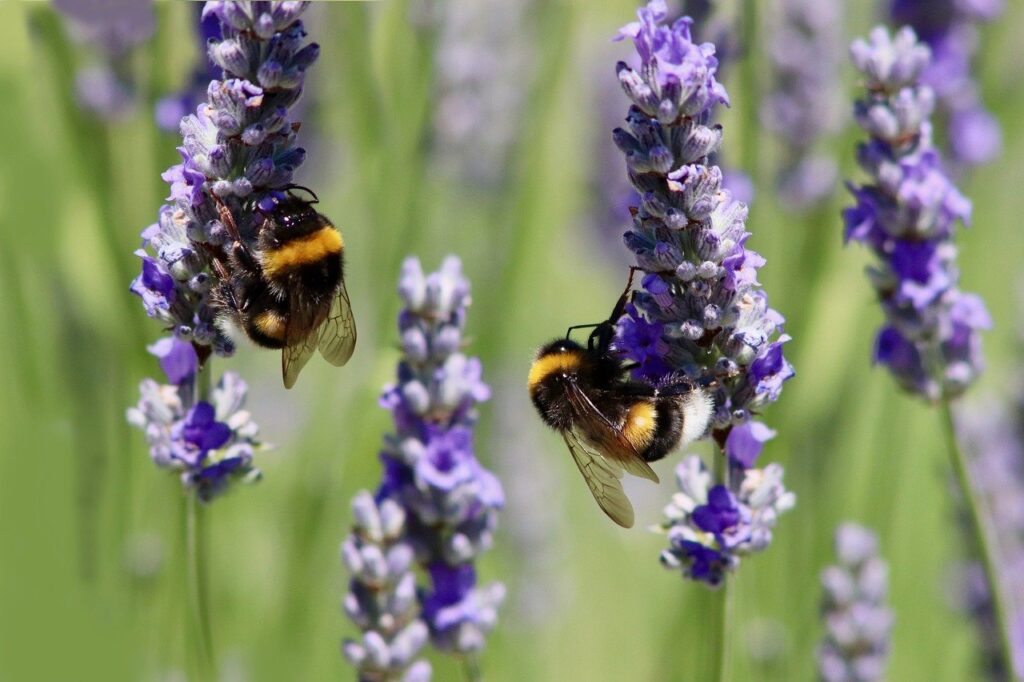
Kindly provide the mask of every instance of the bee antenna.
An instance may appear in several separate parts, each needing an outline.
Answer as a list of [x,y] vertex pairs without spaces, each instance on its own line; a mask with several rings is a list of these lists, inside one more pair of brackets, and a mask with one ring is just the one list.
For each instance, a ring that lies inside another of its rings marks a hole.
[[288,185],[284,188],[289,191],[295,189],[299,189],[305,191],[313,197],[313,201],[307,203],[319,203],[319,199],[316,193],[312,190],[307,187],[293,183]]

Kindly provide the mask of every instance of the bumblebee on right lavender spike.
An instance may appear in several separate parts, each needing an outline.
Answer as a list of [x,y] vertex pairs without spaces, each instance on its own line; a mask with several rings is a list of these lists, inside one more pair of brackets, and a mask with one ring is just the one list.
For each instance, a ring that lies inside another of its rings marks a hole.
[[[702,436],[707,429],[713,410],[712,400],[706,391],[685,380],[658,387],[630,378],[630,365],[624,363],[610,349],[615,323],[622,315],[631,294],[632,269],[630,282],[607,320],[595,325],[571,327],[564,338],[555,340],[540,348],[529,372],[528,389],[532,400],[543,421],[562,435],[573,458],[599,506],[617,524],[628,529],[634,522],[634,512],[620,481],[624,471],[657,483],[658,477],[648,463],[662,458],[674,450]],[[569,338],[573,329],[594,326],[585,348]]]

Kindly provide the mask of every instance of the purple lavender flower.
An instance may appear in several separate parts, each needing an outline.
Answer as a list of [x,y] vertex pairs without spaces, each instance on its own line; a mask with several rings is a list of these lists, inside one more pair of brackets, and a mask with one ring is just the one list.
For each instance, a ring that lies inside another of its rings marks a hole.
[[785,144],[785,156],[777,181],[785,206],[799,210],[815,204],[831,195],[836,185],[838,170],[832,156],[815,151],[816,147],[823,138],[837,131],[842,122],[843,111],[840,102],[839,58],[834,48],[841,38],[842,5],[836,0],[784,0],[774,17],[775,25],[771,38],[770,55],[775,69],[776,87],[762,105],[761,119],[765,127],[776,133]]
[[225,373],[207,400],[198,399],[195,390],[195,373],[198,360],[191,344],[166,337],[149,348],[159,357],[171,384],[162,384],[147,378],[141,383],[139,403],[127,411],[128,422],[144,432],[152,459],[158,467],[178,472],[185,489],[194,489],[200,501],[208,502],[224,491],[232,481],[254,482],[262,475],[252,464],[253,454],[260,446],[257,426],[243,408],[247,391],[247,385],[234,373]]
[[376,497],[398,503],[406,514],[405,540],[430,578],[430,587],[422,591],[422,611],[434,646],[458,654],[471,654],[483,648],[486,634],[495,626],[497,609],[504,597],[504,587],[499,583],[478,587],[474,563],[477,556],[491,546],[499,510],[504,506],[504,495],[498,479],[478,462],[473,453],[472,430],[476,420],[476,404],[489,398],[489,388],[482,382],[480,361],[462,354],[462,336],[469,299],[469,283],[462,275],[459,259],[450,255],[437,272],[424,276],[419,262],[412,257],[404,262],[398,288],[405,305],[398,318],[403,356],[398,367],[398,383],[386,388],[380,403],[392,412],[396,433],[387,437],[381,456],[384,476]]
[[838,563],[825,569],[820,576],[823,588],[822,612],[826,630],[825,637],[818,650],[819,679],[823,682],[879,682],[883,679],[890,648],[890,640],[894,617],[892,611],[885,604],[888,587],[888,566],[878,555],[878,543],[875,534],[868,529],[853,523],[843,523],[836,529],[835,544]]
[[343,603],[344,611],[363,633],[361,641],[345,640],[342,649],[345,658],[357,669],[360,680],[379,682],[387,681],[424,682],[431,679],[431,667],[428,662],[416,659],[429,637],[427,625],[419,615],[414,569],[414,551],[406,540],[406,512],[394,501],[386,498],[378,503],[368,491],[360,491],[352,501],[354,521],[352,533],[341,546],[341,560],[351,575],[348,592]]
[[932,51],[932,60],[921,73],[921,83],[932,88],[936,96],[939,113],[945,122],[947,144],[954,163],[965,166],[981,165],[996,159],[1002,148],[1001,127],[982,102],[978,85],[971,74],[971,63],[979,45],[978,24],[995,20],[1005,9],[1004,0],[891,0],[890,12],[895,25],[909,25]]
[[[970,478],[990,515],[999,564],[1000,588],[1009,612],[1009,623],[1014,672],[1007,671],[998,645],[999,635],[990,586],[983,567],[976,562],[959,566],[958,593],[955,600],[959,608],[975,620],[981,646],[981,666],[988,680],[995,682],[1024,676],[1024,394],[1018,394],[1014,401],[986,401],[963,413],[957,430],[970,457]],[[963,526],[971,544],[977,541],[968,523]]]
[[[716,407],[711,432],[729,461],[724,478],[713,485],[697,460],[686,460],[678,471],[682,497],[669,507],[666,528],[672,547],[662,557],[667,566],[680,567],[687,576],[715,585],[739,563],[738,555],[765,549],[769,536],[760,525],[771,508],[769,528],[777,514],[793,505],[794,498],[781,487],[781,468],[752,469],[762,444],[774,434],[753,417],[779,397],[783,383],[795,374],[783,355],[782,316],[768,306],[766,295],[757,282],[757,271],[766,261],[744,245],[751,234],[745,230],[747,208],[722,187],[723,172],[709,160],[722,138],[722,126],[709,124],[714,106],[728,103],[728,95],[716,78],[715,47],[708,43],[697,45],[690,38],[691,19],[683,17],[667,27],[665,4],[656,0],[638,11],[640,20],[623,28],[620,36],[632,38],[642,62],[636,70],[620,62],[617,68],[621,84],[633,103],[626,118],[627,129],[615,129],[613,138],[625,155],[628,177],[641,198],[633,217],[633,228],[623,237],[639,268],[647,273],[617,327],[616,350],[638,365],[636,375],[656,385],[671,376],[685,376],[694,384],[710,386]],[[708,504],[708,490],[727,492],[738,511],[728,532],[715,533],[702,526],[702,511],[693,516],[696,506]],[[772,491],[751,498],[764,482]]]
[[855,104],[856,121],[872,138],[858,147],[858,162],[874,183],[860,186],[849,185],[857,203],[844,211],[845,238],[867,244],[880,260],[867,273],[877,291],[887,321],[876,339],[874,360],[887,366],[903,388],[932,400],[960,395],[983,369],[978,331],[990,327],[990,319],[979,297],[959,291],[953,239],[956,223],[968,224],[971,206],[943,172],[936,150],[932,146],[929,118],[935,101],[932,89],[920,83],[920,75],[928,65],[930,52],[907,27],[890,37],[883,26],[872,30],[869,43],[858,39],[851,47],[852,61],[865,78],[866,96]]

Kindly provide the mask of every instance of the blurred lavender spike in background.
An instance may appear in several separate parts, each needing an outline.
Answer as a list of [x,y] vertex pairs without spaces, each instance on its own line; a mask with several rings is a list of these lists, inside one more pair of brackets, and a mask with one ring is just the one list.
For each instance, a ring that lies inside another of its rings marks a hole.
[[837,132],[843,121],[842,84],[839,72],[841,57],[834,47],[842,40],[841,24],[844,6],[843,0],[783,0],[772,17],[773,23],[769,52],[775,73],[775,90],[766,97],[761,109],[761,119],[765,127],[774,132],[785,145],[784,158],[776,180],[785,208],[798,211],[818,203],[832,195],[836,185],[838,169],[833,158],[817,149],[823,138]]
[[152,0],[54,0],[53,5],[63,16],[71,38],[77,42],[88,45],[96,50],[96,58],[75,75],[75,96],[80,107],[101,119],[112,122],[124,119],[134,111],[136,100],[135,86],[127,62],[130,51],[151,38],[157,25]]
[[376,497],[381,500],[395,500],[406,512],[406,539],[415,551],[416,559],[429,575],[430,587],[422,592],[422,610],[434,645],[443,650],[466,655],[483,649],[486,635],[496,624],[497,610],[505,595],[500,582],[478,587],[474,562],[479,554],[491,547],[499,510],[504,506],[504,495],[499,480],[479,463],[473,452],[473,428],[476,422],[476,405],[490,397],[489,387],[482,382],[480,360],[461,353],[467,306],[470,302],[468,281],[462,276],[460,259],[449,255],[438,271],[425,276],[418,260],[409,257],[403,264],[398,291],[405,305],[399,315],[402,356],[398,366],[397,383],[386,388],[380,403],[393,413],[395,433],[387,437],[381,456],[384,476]]
[[[1024,678],[1024,393],[1019,392],[1012,401],[991,400],[976,404],[961,412],[957,430],[970,457],[971,480],[991,518],[999,560],[1000,587],[1009,611],[1010,637],[1015,670],[1013,677],[1005,668],[997,645],[998,633],[989,584],[982,566],[976,563],[960,565],[954,601],[959,608],[971,615],[977,626],[982,657],[980,662],[987,679],[996,682]],[[970,534],[970,524],[963,523],[964,532]],[[974,539],[968,534],[968,542],[973,544]]]
[[843,523],[836,529],[835,540],[837,564],[826,568],[821,575],[822,595],[822,614],[826,632],[818,651],[818,671],[821,682],[880,682],[884,679],[894,618],[892,611],[885,605],[888,591],[888,566],[878,555],[878,541],[876,535],[867,528],[851,523]]
[[891,0],[890,13],[895,25],[909,25],[932,51],[933,59],[921,73],[921,82],[934,90],[937,99],[938,111],[945,123],[947,144],[952,162],[964,166],[974,166],[988,163],[998,156],[1002,149],[1002,127],[982,102],[979,85],[972,75],[972,66],[979,44],[978,26],[982,23],[993,21],[1004,12],[1004,0]]
[[777,514],[791,507],[796,499],[781,486],[782,468],[753,469],[764,443],[775,434],[753,416],[779,397],[783,383],[795,374],[783,355],[783,317],[768,306],[767,296],[757,281],[757,271],[766,261],[745,247],[747,208],[722,187],[722,170],[709,160],[722,139],[722,126],[709,124],[714,106],[728,103],[728,94],[716,78],[717,63],[714,44],[694,44],[690,33],[691,19],[684,17],[667,26],[665,2],[655,0],[638,11],[639,20],[621,29],[620,38],[632,38],[641,62],[635,69],[621,61],[616,68],[623,88],[633,102],[626,119],[627,129],[615,129],[614,140],[625,155],[629,179],[639,194],[632,228],[623,238],[645,276],[618,326],[614,349],[638,365],[635,375],[655,385],[682,375],[696,385],[709,386],[716,407],[710,431],[728,459],[724,480],[712,481],[696,460],[685,460],[678,473],[682,497],[667,509],[670,549],[661,555],[664,563],[697,580],[718,585],[726,571],[737,567],[739,555],[766,549]]
[[435,56],[437,101],[433,125],[435,137],[433,148],[440,163],[466,182],[489,185],[500,182],[506,175],[511,150],[519,134],[536,61],[530,16],[536,4],[533,0],[451,0],[434,8],[439,15],[435,18],[438,34]]
[[844,211],[845,239],[864,243],[878,256],[878,263],[868,269],[868,276],[877,291],[887,320],[875,342],[874,361],[886,365],[903,388],[930,400],[957,396],[971,385],[983,368],[978,330],[990,328],[990,318],[980,297],[959,291],[954,238],[956,223],[968,224],[972,206],[943,172],[938,153],[932,145],[930,119],[935,99],[934,91],[919,79],[930,63],[931,51],[906,27],[891,37],[884,27],[874,28],[868,41],[856,40],[851,47],[851,57],[867,88],[863,98],[855,102],[854,113],[858,124],[871,138],[857,147],[858,164],[871,177],[871,184],[848,186],[857,203]]
[[352,501],[353,521],[352,533],[341,546],[341,560],[351,577],[348,592],[343,601],[344,611],[363,633],[360,641],[346,639],[342,646],[343,655],[358,670],[358,679],[367,681],[424,682],[432,677],[429,662],[417,659],[429,638],[427,625],[419,616],[414,570],[415,558],[413,549],[404,538],[406,531],[406,512],[394,500],[384,499],[378,503],[368,491],[360,491]]

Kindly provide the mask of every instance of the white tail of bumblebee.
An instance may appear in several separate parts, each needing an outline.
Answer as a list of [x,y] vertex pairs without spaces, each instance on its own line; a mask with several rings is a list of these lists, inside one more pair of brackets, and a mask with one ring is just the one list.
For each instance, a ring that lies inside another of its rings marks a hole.
[[714,408],[713,401],[708,392],[701,388],[696,388],[681,398],[681,406],[683,418],[683,424],[680,445],[684,446],[698,439],[704,435],[710,422]]

